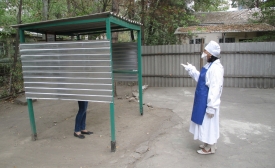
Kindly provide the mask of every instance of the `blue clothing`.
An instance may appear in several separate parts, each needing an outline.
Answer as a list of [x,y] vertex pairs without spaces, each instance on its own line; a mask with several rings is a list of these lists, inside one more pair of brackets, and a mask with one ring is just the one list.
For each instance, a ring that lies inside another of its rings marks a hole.
[[73,131],[78,132],[79,132],[83,130],[85,130],[86,124],[86,111],[88,106],[88,102],[86,101],[78,101],[79,110],[76,116],[75,123],[75,130]]
[[212,64],[212,62],[207,69],[203,67],[202,67],[196,88],[194,102],[192,114],[191,121],[199,125],[202,125],[203,119],[206,112],[207,104],[208,93],[209,89],[207,85],[206,84],[205,78],[207,70],[209,69]]

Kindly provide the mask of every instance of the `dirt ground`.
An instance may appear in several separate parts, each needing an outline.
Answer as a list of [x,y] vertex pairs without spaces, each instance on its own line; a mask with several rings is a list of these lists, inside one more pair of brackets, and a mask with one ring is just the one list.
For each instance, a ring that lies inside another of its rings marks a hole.
[[138,88],[127,86],[118,86],[117,93],[122,99],[115,98],[116,133],[117,149],[115,153],[110,151],[110,133],[109,104],[103,103],[93,103],[89,102],[87,114],[87,129],[95,133],[82,140],[73,136],[75,116],[77,112],[78,108],[76,101],[67,101],[39,100],[33,103],[38,140],[34,141],[31,140],[31,130],[27,106],[21,105],[3,100],[0,103],[0,131],[2,135],[0,138],[0,168],[35,168],[39,167],[43,168],[62,167],[84,168],[93,167],[133,167],[134,163],[146,152],[150,150],[148,146],[149,141],[162,134],[159,130],[164,127],[173,126],[175,122],[172,120],[178,119],[172,111],[167,109],[151,108],[144,105],[144,116],[140,115],[138,102],[129,102],[126,96],[131,96],[133,91]]

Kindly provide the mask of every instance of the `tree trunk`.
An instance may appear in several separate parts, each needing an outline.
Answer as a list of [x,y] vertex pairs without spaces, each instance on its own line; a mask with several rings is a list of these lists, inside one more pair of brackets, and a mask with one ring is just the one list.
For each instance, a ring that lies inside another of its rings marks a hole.
[[48,15],[49,7],[49,0],[43,0],[43,20],[48,20],[48,19],[49,13]]
[[[112,12],[117,13],[115,14],[119,14],[119,2],[118,1],[120,0],[112,0]],[[118,34],[119,33],[116,32],[112,33],[112,41],[113,43],[117,43],[118,41]]]
[[142,27],[141,25],[141,31],[142,35],[141,39],[142,43],[143,46],[145,44],[144,40],[145,34],[144,36],[144,24],[145,18],[144,20],[145,13],[144,6],[145,8],[144,4],[145,6],[144,1],[145,0],[141,0],[141,5],[142,9],[141,14],[141,22],[143,25]]
[[107,8],[108,4],[109,1],[107,0],[103,0],[103,2],[101,12],[105,12]]
[[258,8],[259,8],[260,4],[259,0],[256,0],[255,3],[255,7]]
[[[15,68],[17,61],[17,57],[19,54],[18,55],[19,51],[19,29],[17,29],[16,36],[16,44],[15,49],[14,64],[14,68]],[[20,24],[22,23],[21,17],[22,15],[22,1],[24,0],[20,0],[19,3],[19,8],[17,18],[17,23]]]
[[[135,10],[135,0],[129,0],[128,11],[128,18],[132,20],[134,18]],[[135,41],[134,35],[134,31],[132,29],[130,32],[131,40],[132,42]]]
[[[44,21],[48,20],[48,16],[49,16],[48,12],[49,8],[49,0],[41,0],[43,1],[42,14],[42,18]],[[42,37],[43,40],[46,40],[46,34],[43,34]]]
[[[11,73],[10,78],[10,87],[9,91],[12,96],[15,96],[16,95],[16,91],[14,86],[15,84],[15,78],[13,72],[16,72],[17,58],[19,54],[19,30],[17,27],[16,36],[15,47],[15,51],[13,59],[13,64]],[[21,22],[22,10],[22,1],[24,0],[19,0],[19,4],[17,18],[17,24],[21,24],[22,20]]]
[[69,17],[73,16],[72,15],[71,3],[70,0],[66,0],[67,2],[67,8],[68,12],[67,16]]

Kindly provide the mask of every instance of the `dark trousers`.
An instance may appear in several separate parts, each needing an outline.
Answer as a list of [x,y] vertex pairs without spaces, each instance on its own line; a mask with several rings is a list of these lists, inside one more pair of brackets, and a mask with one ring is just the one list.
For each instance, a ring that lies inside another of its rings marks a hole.
[[80,132],[81,130],[85,130],[86,124],[86,111],[88,106],[88,102],[86,101],[78,101],[79,110],[76,116],[75,123],[75,132]]

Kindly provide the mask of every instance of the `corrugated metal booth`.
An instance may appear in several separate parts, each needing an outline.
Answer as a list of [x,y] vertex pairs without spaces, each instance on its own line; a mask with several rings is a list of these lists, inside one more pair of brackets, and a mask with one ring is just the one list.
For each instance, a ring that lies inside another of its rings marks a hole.
[[[110,104],[111,143],[111,151],[115,151],[116,147],[114,105],[114,80],[123,81],[138,81],[139,93],[139,110],[141,115],[143,115],[142,87],[141,42],[141,24],[137,22],[124,18],[111,12],[95,14],[84,16],[57,20],[26,24],[14,25],[13,27],[19,29],[20,35],[20,53],[21,57],[24,81],[26,100],[27,98],[33,140],[37,139],[36,127],[32,102],[32,99],[72,100],[80,101],[101,102]],[[79,39],[79,35],[97,34],[106,32],[107,40],[103,40],[68,41],[64,42],[60,41],[55,41],[57,35],[75,36]],[[137,31],[137,43],[132,42],[128,43],[112,43],[112,39],[111,32],[126,31],[133,31]],[[25,43],[24,32],[27,31],[46,34],[47,42],[41,43]]]

